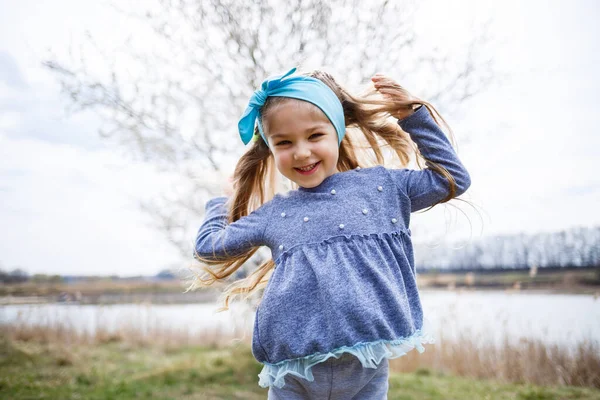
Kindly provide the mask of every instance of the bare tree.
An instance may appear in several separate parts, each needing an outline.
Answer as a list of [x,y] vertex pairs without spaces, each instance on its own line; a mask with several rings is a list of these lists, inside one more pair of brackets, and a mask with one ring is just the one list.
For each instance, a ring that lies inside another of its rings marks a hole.
[[[191,255],[190,231],[197,228],[207,196],[216,192],[208,177],[227,169],[244,148],[237,137],[237,121],[252,93],[265,77],[299,65],[303,69],[325,65],[345,84],[366,82],[377,71],[391,75],[417,95],[435,104],[444,113],[451,113],[465,101],[487,88],[497,77],[489,50],[488,21],[474,27],[473,39],[465,45],[463,55],[450,54],[442,48],[429,45],[418,37],[414,24],[418,1],[343,1],[293,0],[287,2],[216,0],[161,0],[158,8],[134,13],[120,10],[152,33],[140,43],[140,37],[129,37],[121,49],[106,53],[89,34],[86,45],[68,60],[48,59],[43,64],[55,74],[75,111],[93,109],[101,115],[104,122],[100,134],[125,146],[134,158],[153,162],[159,169],[172,172],[179,177],[172,192],[140,206],[153,216],[157,226],[187,259]],[[97,59],[108,74],[100,74]],[[92,66],[88,61],[91,56],[95,61]]]

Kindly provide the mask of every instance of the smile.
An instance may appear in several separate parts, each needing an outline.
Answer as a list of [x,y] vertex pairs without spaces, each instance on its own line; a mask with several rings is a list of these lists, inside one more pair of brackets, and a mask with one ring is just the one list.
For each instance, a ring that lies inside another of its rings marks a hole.
[[298,168],[294,168],[296,171],[304,175],[309,175],[315,172],[319,165],[320,165],[320,161],[303,167]]

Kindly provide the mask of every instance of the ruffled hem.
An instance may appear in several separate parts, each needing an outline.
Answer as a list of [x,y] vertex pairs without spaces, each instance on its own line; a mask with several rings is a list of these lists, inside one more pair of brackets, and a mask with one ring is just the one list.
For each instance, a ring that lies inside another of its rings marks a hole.
[[430,335],[418,329],[414,334],[409,337],[390,341],[384,340],[366,343],[359,343],[351,347],[345,346],[324,354],[320,353],[315,354],[305,357],[289,360],[282,361],[276,364],[265,363],[263,368],[259,375],[259,386],[265,388],[272,386],[279,388],[283,387],[285,383],[285,376],[288,374],[294,375],[312,382],[314,379],[312,372],[312,366],[325,361],[332,357],[338,358],[345,353],[350,353],[356,356],[360,361],[364,368],[376,368],[384,358],[391,359],[397,358],[405,355],[411,350],[416,348],[422,354],[424,350],[423,344],[430,344],[435,343],[435,339]]

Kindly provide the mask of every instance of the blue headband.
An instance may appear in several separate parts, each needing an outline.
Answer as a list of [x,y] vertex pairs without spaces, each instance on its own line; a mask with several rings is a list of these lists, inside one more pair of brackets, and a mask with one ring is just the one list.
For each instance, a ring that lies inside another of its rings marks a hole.
[[240,136],[244,144],[248,144],[254,135],[255,122],[257,123],[259,131],[264,141],[268,144],[260,119],[260,110],[269,96],[276,96],[293,98],[309,102],[320,108],[329,119],[335,128],[338,136],[338,144],[342,141],[345,134],[345,120],[342,105],[335,93],[324,83],[318,79],[305,76],[287,77],[295,72],[297,68],[293,68],[285,74],[264,80],[260,89],[255,91],[250,99],[249,104],[238,123]]

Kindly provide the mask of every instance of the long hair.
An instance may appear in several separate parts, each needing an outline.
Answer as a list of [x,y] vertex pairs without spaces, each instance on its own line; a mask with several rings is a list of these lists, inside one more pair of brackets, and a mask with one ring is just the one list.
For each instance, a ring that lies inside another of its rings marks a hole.
[[[427,102],[408,96],[411,100],[401,101],[383,97],[373,89],[360,96],[354,96],[338,84],[330,74],[318,70],[306,75],[320,80],[332,89],[339,99],[343,107],[347,132],[340,145],[337,167],[340,172],[351,170],[360,165],[385,164],[388,160],[405,167],[410,160],[410,155],[415,154],[418,166],[423,159],[427,166],[445,177],[448,181],[449,195],[439,203],[447,202],[456,195],[456,182],[446,169],[422,156],[416,145],[391,117],[399,110],[409,110],[418,105],[426,107],[438,125],[446,127],[453,142],[451,129],[434,107]],[[247,215],[274,197],[276,190],[276,170],[273,157],[266,143],[259,137],[239,160],[234,171],[233,182],[234,193],[229,204],[229,223],[233,222]],[[203,264],[204,276],[197,275],[190,288],[207,286],[224,281],[247,262],[260,249],[256,247],[248,250],[244,253],[215,260],[205,259],[196,254],[195,258]],[[266,286],[274,268],[274,261],[270,259],[261,264],[248,276],[231,283],[224,292],[224,306],[217,311],[226,311],[229,307],[229,301],[236,296],[245,294],[246,299],[254,292]],[[265,121],[285,101],[300,101],[283,97],[269,97],[261,109],[261,118]],[[385,86],[386,90],[400,94],[408,94],[404,88],[396,84]],[[258,135],[257,128],[254,135]]]

